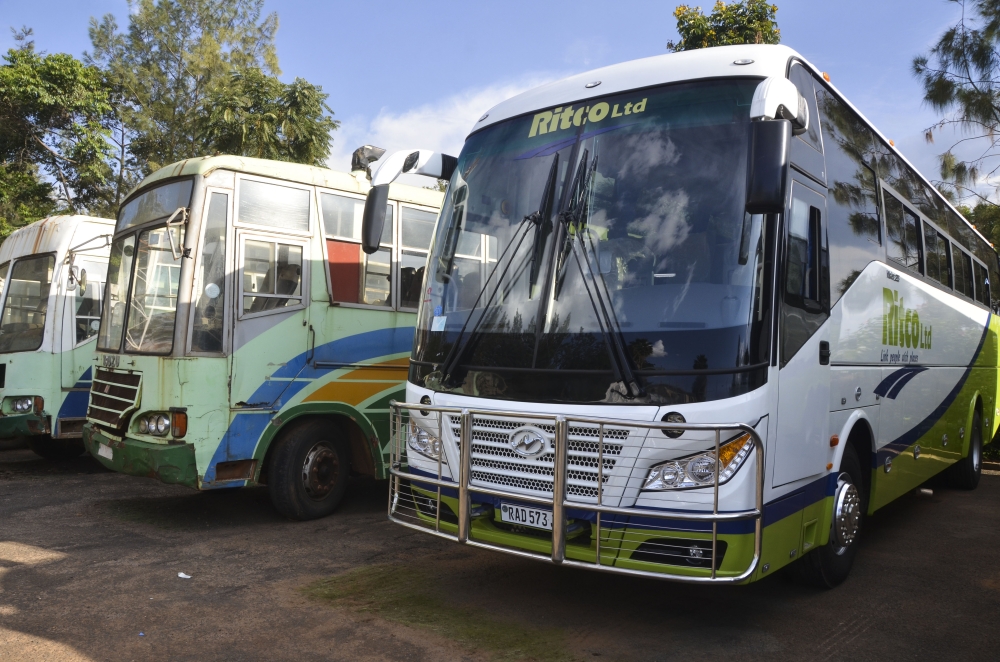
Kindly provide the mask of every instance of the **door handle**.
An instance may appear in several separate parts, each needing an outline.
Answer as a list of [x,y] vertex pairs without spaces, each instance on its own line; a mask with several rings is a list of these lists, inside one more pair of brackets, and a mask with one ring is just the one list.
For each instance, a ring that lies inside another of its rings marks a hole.
[[819,363],[822,365],[829,365],[830,361],[831,354],[830,345],[828,341],[820,341],[819,346]]

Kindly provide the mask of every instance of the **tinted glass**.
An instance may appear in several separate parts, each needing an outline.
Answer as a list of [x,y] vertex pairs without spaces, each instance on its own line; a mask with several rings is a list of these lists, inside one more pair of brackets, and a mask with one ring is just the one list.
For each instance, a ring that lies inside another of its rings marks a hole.
[[954,273],[954,289],[958,292],[970,298],[973,298],[974,290],[974,276],[972,270],[972,261],[970,256],[957,246],[952,244],[952,254]]
[[918,218],[899,200],[890,193],[885,192],[887,242],[886,247],[887,257],[900,265],[919,272],[921,268],[921,244]]
[[926,276],[946,286],[950,286],[949,277],[948,242],[946,238],[933,227],[924,223],[924,241],[926,265]]
[[238,222],[303,232],[309,230],[309,190],[250,180],[241,180],[239,191],[239,209]]
[[209,202],[209,208],[205,221],[203,245],[198,267],[200,290],[196,295],[193,326],[192,351],[207,352],[221,352],[223,348],[223,340],[226,276],[226,242],[229,196],[224,193],[212,192]]
[[823,149],[820,137],[820,116],[817,110],[817,102],[814,90],[814,80],[812,76],[802,65],[796,63],[791,67],[789,78],[796,86],[800,93],[806,101],[809,115],[809,124],[806,132],[797,137],[819,151]]
[[98,349],[119,352],[125,322],[126,302],[134,255],[135,233],[127,236],[116,239],[111,248],[108,270],[108,275],[98,342]]
[[144,192],[124,205],[119,214],[116,232],[129,227],[170,216],[180,207],[186,207],[190,205],[192,188],[193,184],[192,180],[184,180],[154,187]]
[[326,193],[321,193],[320,197],[322,210],[325,234],[332,237],[345,238],[360,241],[361,237],[361,227],[365,200],[350,198],[343,196]]
[[37,350],[43,342],[46,314],[55,262],[54,255],[36,257],[16,260],[10,274],[10,280],[0,323],[0,352],[13,352]]
[[828,267],[823,239],[822,207],[824,198],[795,181],[793,185],[792,203],[786,226],[785,272],[783,294],[780,366],[784,366],[817,330],[828,315],[829,295]]
[[985,305],[990,307],[990,295],[989,280],[987,271],[983,266],[978,263],[974,263],[975,281],[975,288],[976,300]]

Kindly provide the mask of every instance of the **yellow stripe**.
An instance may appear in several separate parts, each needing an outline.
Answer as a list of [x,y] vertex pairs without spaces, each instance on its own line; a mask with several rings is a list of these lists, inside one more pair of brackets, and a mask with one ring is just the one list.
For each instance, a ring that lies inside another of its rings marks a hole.
[[405,381],[408,369],[409,357],[387,361],[372,365],[385,366],[399,366],[391,369],[383,368],[359,368],[346,373],[333,381],[320,387],[304,398],[304,402],[320,401],[341,402],[355,406],[379,393],[397,388],[400,382]]

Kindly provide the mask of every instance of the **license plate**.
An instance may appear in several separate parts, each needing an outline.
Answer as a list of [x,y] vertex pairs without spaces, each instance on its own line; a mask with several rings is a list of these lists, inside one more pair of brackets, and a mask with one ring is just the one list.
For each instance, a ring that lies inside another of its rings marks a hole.
[[98,455],[107,459],[112,460],[113,458],[113,453],[112,448],[108,446],[103,444],[99,444],[98,451]]
[[502,503],[501,508],[501,519],[503,522],[521,525],[539,529],[552,530],[552,515],[551,511],[535,508],[517,505]]

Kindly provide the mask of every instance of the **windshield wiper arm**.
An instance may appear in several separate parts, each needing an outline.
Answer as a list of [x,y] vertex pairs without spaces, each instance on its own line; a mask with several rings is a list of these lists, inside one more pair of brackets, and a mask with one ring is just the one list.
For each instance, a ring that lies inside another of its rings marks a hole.
[[[535,225],[536,239],[541,224],[551,216],[558,169],[559,156],[556,152],[548,174],[539,209],[523,218],[511,239],[506,245],[485,282],[471,308],[470,313],[442,365],[441,371],[446,384],[450,379],[451,374],[475,339],[512,264],[524,240],[530,231],[531,224]],[[508,251],[513,244],[519,233],[521,236],[503,271],[496,280],[493,289],[481,314],[466,337],[465,332],[474,311],[493,278]]]

